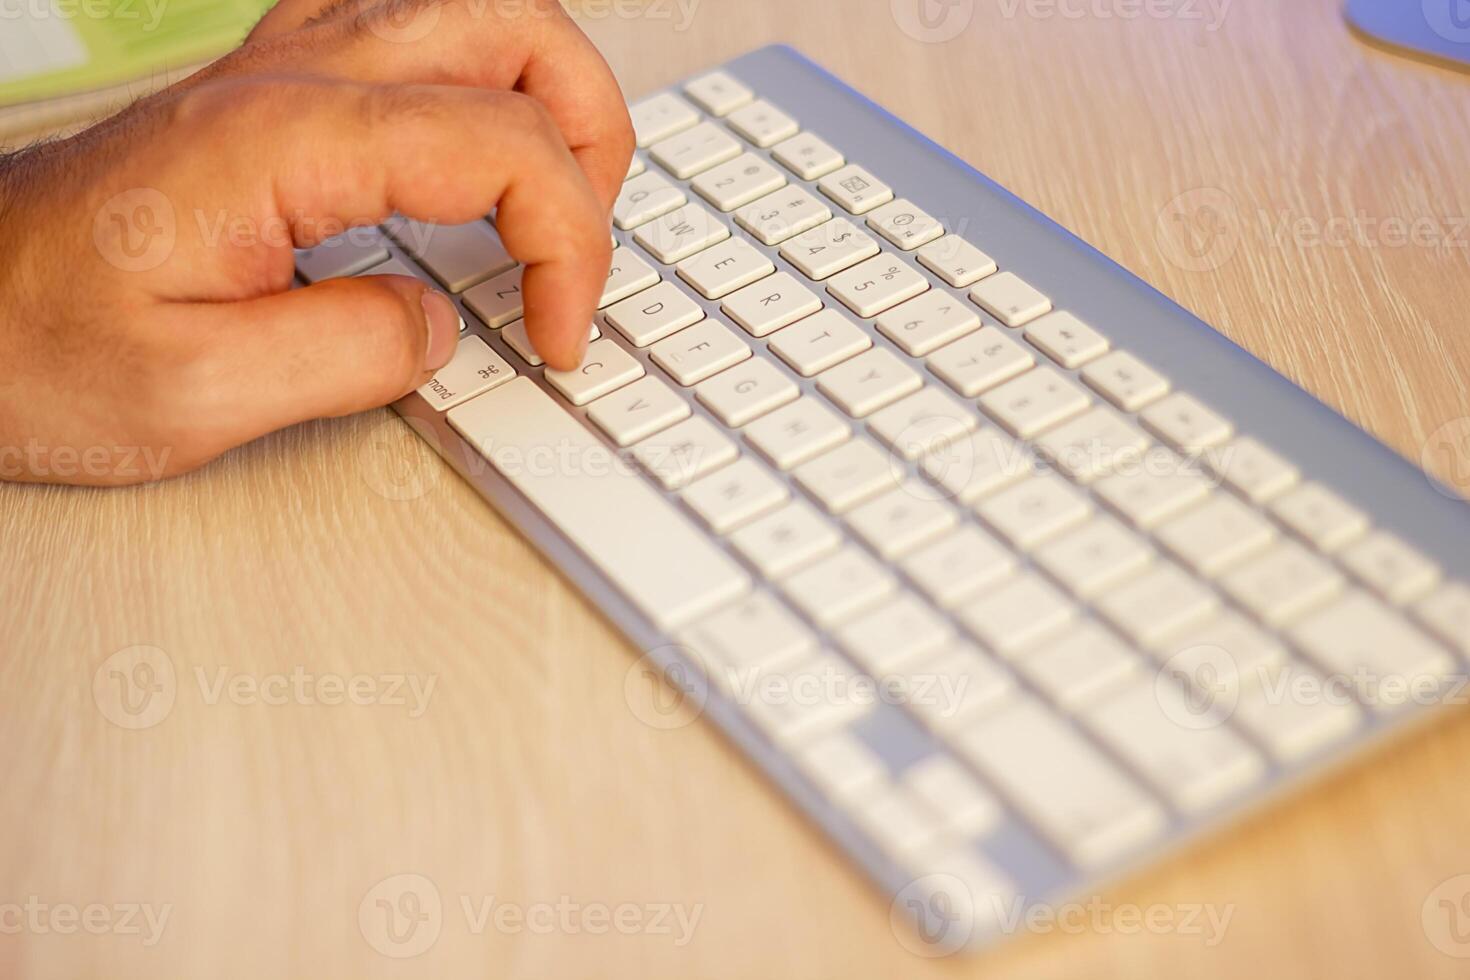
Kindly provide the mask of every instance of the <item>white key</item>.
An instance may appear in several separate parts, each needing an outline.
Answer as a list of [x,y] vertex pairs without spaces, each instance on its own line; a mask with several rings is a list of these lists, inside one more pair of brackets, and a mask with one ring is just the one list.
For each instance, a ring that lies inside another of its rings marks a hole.
[[937,816],[931,814],[900,790],[891,787],[855,809],[854,816],[891,859],[902,862],[919,852],[940,842],[941,827]]
[[630,159],[629,166],[625,176],[625,181],[646,172],[646,163],[641,156],[635,153]]
[[1398,605],[1414,602],[1433,590],[1440,580],[1440,567],[1402,540],[1386,531],[1374,531],[1342,552],[1339,559],[1352,575],[1386,599]]
[[744,431],[745,438],[753,448],[774,465],[783,470],[790,469],[842,443],[850,437],[851,431],[843,420],[815,398],[804,396],[795,401],[749,424]]
[[905,574],[939,606],[951,608],[975,596],[988,587],[999,583],[1016,570],[1016,556],[991,536],[972,524],[967,524],[906,557],[901,565]]
[[868,419],[868,426],[891,450],[907,460],[914,460],[946,449],[962,440],[979,426],[975,413],[935,386],[926,387],[872,414]]
[[835,218],[785,242],[781,248],[780,255],[810,279],[821,281],[879,253],[880,248],[875,239],[857,228],[844,218]]
[[545,378],[574,405],[584,405],[644,376],[644,369],[635,359],[611,340],[604,339],[591,344],[581,365],[577,368],[566,371],[546,369]]
[[778,668],[797,664],[817,651],[817,637],[777,600],[766,592],[755,592],[703,619],[681,636],[681,642],[700,655],[707,669],[716,671],[723,667],[741,672],[751,668]]
[[861,166],[849,164],[823,177],[818,184],[819,190],[850,213],[857,215],[864,214],[892,200],[893,192],[889,187]]
[[1102,478],[1093,487],[1094,491],[1111,509],[1139,528],[1149,529],[1207,498],[1212,490],[1209,481],[1182,459],[1150,453],[1142,466]]
[[772,150],[772,157],[803,180],[816,180],[836,170],[846,164],[843,155],[819,137],[809,132],[803,132],[774,146]]
[[1140,465],[1150,441],[1142,432],[1118,416],[1112,409],[1099,406],[1041,435],[1036,442],[1038,449],[1059,470],[1077,482],[1089,483],[1110,472]]
[[1189,454],[1198,454],[1228,440],[1234,432],[1232,424],[1188,394],[1177,391],[1140,412],[1140,420],[1149,431],[1177,450]]
[[659,174],[648,172],[625,181],[614,204],[613,217],[617,228],[625,230],[635,228],[655,218],[681,207],[688,199],[686,194]]
[[[544,361],[531,343],[524,319],[512,322],[503,328],[500,335],[530,366],[540,366]],[[589,330],[589,343],[601,338],[601,331],[594,323]]]
[[929,243],[944,235],[944,227],[940,222],[906,199],[900,198],[873,210],[868,215],[867,224],[897,248],[910,251]]
[[840,551],[790,576],[782,583],[787,598],[808,617],[824,629],[831,629],[880,602],[895,591],[898,582],[890,572],[857,546],[847,546]]
[[1144,794],[1096,748],[1066,724],[1029,698],[1010,705],[964,733],[959,748],[982,772],[997,784],[1045,834],[1080,866],[1103,865],[1158,835],[1167,824],[1162,810]]
[[947,734],[957,734],[1015,695],[1017,686],[1011,675],[997,662],[968,642],[957,640],[945,644],[937,651],[917,659],[886,679],[890,682],[899,681],[904,704],[932,729]]
[[1298,469],[1254,439],[1242,436],[1207,454],[1205,458],[1211,469],[1230,489],[1250,502],[1259,504],[1274,498],[1297,484],[1300,477]]
[[598,309],[604,309],[658,283],[661,278],[658,272],[630,249],[620,248],[614,251],[603,293],[598,304]]
[[[356,274],[358,276],[399,275],[422,280],[424,275],[412,268],[404,261],[396,256],[390,256],[386,261]],[[519,268],[505,275],[514,275],[519,276]]]
[[354,276],[386,261],[390,257],[381,232],[374,228],[355,228],[320,243],[312,248],[296,250],[295,257],[297,270],[307,283],[315,283],[334,278]]
[[1074,384],[1051,368],[1042,366],[1030,371],[983,394],[979,400],[982,408],[1013,435],[1023,439],[1030,439],[1047,429],[1083,412],[1090,403],[1090,398]]
[[653,159],[679,180],[686,180],[716,165],[735,158],[742,152],[741,145],[721,128],[710,122],[704,122],[653,145],[650,152]]
[[766,245],[776,245],[821,225],[832,217],[831,210],[807,190],[798,186],[790,186],[776,191],[736,210],[735,219],[738,225]]
[[1261,756],[1246,742],[1223,725],[1205,725],[1193,720],[1185,696],[1176,685],[1155,683],[1150,677],[1138,680],[1084,716],[1087,724],[1101,739],[1126,760],[1178,809],[1185,812],[1200,812],[1232,798],[1259,781],[1266,770]]
[[799,127],[796,121],[764,100],[758,99],[728,114],[727,119],[728,125],[747,140],[758,147],[766,148],[797,134]]
[[470,335],[460,338],[453,358],[448,364],[436,371],[431,380],[418,389],[418,394],[437,411],[444,412],[514,377],[516,373],[502,358],[478,337]]
[[1134,413],[1167,394],[1170,388],[1169,381],[1127,351],[1113,351],[1086,365],[1081,374],[1081,380],[1115,406],[1127,412]]
[[699,113],[685,101],[671,94],[663,93],[645,99],[631,105],[629,109],[638,148],[645,148],[676,133],[694,126],[700,121]]
[[888,350],[877,347],[825,371],[817,378],[817,388],[852,417],[863,418],[922,387],[922,377]]
[[390,219],[385,226],[397,242],[414,256],[425,269],[442,285],[451,292],[458,293],[479,282],[500,274],[516,266],[516,260],[509,255],[495,230],[484,219],[451,226],[427,224],[402,218]]
[[781,271],[725,296],[721,306],[723,312],[754,337],[762,337],[819,311],[824,307],[821,299],[789,273]]
[[608,307],[604,315],[607,322],[636,347],[646,347],[704,319],[705,314],[702,308],[671,282],[661,282]]
[[1320,484],[1308,483],[1276,498],[1270,506],[1271,513],[1295,534],[1321,551],[1333,552],[1356,540],[1367,532],[1369,522],[1366,514]]
[[762,727],[773,740],[790,748],[811,743],[823,735],[849,726],[869,712],[877,699],[872,684],[861,677],[838,655],[825,651],[798,665],[777,671],[768,696],[760,685],[754,686],[754,699],[741,702],[756,723]]
[[1053,307],[1050,299],[1014,273],[1008,272],[999,272],[983,279],[970,290],[970,298],[985,310],[1009,328],[1020,327],[1050,311]]
[[918,261],[952,287],[965,288],[996,272],[997,266],[992,258],[959,235],[948,234],[922,247],[917,252]]
[[695,191],[722,212],[730,212],[783,188],[787,182],[785,176],[760,157],[745,152],[738,157],[707,171],[695,179],[691,185]]
[[1097,610],[1128,638],[1141,646],[1155,646],[1172,636],[1210,617],[1220,608],[1220,600],[1216,593],[1176,566],[1169,563],[1161,563],[1102,596],[1094,603]]
[[883,791],[888,779],[888,772],[882,760],[849,732],[837,731],[822,736],[810,745],[799,749],[793,758],[804,772],[830,800],[840,803],[856,803]]
[[791,378],[763,358],[750,358],[701,382],[696,388],[696,398],[727,426],[738,428],[796,399],[800,393],[799,388]]
[[684,93],[706,112],[713,116],[722,117],[734,110],[749,103],[754,97],[751,90],[724,71],[715,71],[692,80],[684,86]]
[[523,317],[523,294],[521,289],[522,269],[517,267],[467,290],[463,295],[464,304],[490,328],[499,328]]
[[825,309],[772,334],[768,342],[768,348],[804,377],[813,376],[843,362],[872,347],[871,337],[835,310]]
[[737,334],[716,320],[706,319],[653,345],[650,349],[651,359],[680,384],[689,387],[751,357],[751,349]]
[[1378,713],[1388,713],[1433,697],[1457,666],[1455,658],[1398,614],[1395,610],[1362,591],[1353,590],[1326,607],[1306,617],[1290,630],[1291,639],[1304,653],[1329,675],[1351,680],[1360,699]]
[[687,419],[648,438],[633,447],[633,457],[668,490],[676,490],[739,459],[739,450],[727,436],[706,419],[696,416]]
[[1212,576],[1268,547],[1276,538],[1275,529],[1254,510],[1228,495],[1215,494],[1205,503],[1160,526],[1155,532],[1161,544],[1198,574]]
[[[1278,671],[1271,681],[1243,690],[1231,718],[1281,762],[1295,762],[1346,738],[1360,726],[1362,711],[1341,694],[1321,695],[1327,681],[1306,666],[1294,662]],[[1292,692],[1302,690],[1311,696],[1301,697]]]
[[1002,808],[993,795],[987,791],[958,763],[946,756],[933,756],[910,768],[903,774],[902,783],[910,793],[943,819],[947,830],[964,837],[977,836],[996,826],[1002,817]]
[[673,264],[730,237],[729,229],[715,216],[699,204],[688,204],[661,216],[640,227],[635,233],[635,240],[664,264]]
[[781,508],[738,529],[729,538],[734,547],[766,577],[773,578],[791,573],[837,550],[843,541],[835,527],[804,501],[794,500]]
[[1267,552],[1225,575],[1220,583],[1229,594],[1269,626],[1281,627],[1331,600],[1344,586],[1344,577],[1325,560],[1292,541],[1283,540]]
[[929,286],[927,279],[908,265],[890,255],[878,255],[834,276],[828,281],[827,291],[860,317],[872,317],[928,290]]
[[954,631],[948,622],[911,594],[905,593],[887,601],[836,631],[835,638],[839,646],[875,677],[881,678],[926,655],[936,651],[954,639]]
[[900,486],[853,509],[846,517],[849,526],[883,559],[894,560],[945,534],[959,522],[959,513],[947,503],[910,486]]
[[1218,703],[1224,711],[1233,708],[1240,693],[1266,682],[1289,659],[1285,647],[1272,636],[1237,612],[1225,611],[1183,631],[1155,646],[1152,652],[1172,679],[1192,686],[1206,709]]
[[[676,629],[739,596],[750,587],[750,576],[677,509],[617,459],[614,452],[530,380],[519,377],[450,411],[448,423],[472,445],[645,615],[663,629]],[[546,452],[548,446],[569,452],[583,464],[576,480],[555,467],[526,465]],[[647,534],[650,527],[659,529],[655,537]]]
[[877,329],[911,356],[921,357],[978,329],[981,324],[980,317],[970,308],[945,291],[930,290],[887,311],[876,319]]
[[1098,516],[1041,547],[1033,556],[1037,564],[1075,594],[1083,598],[1090,598],[1144,570],[1153,559],[1154,553],[1144,541],[1109,517]]
[[707,299],[717,299],[758,281],[774,272],[776,267],[767,256],[742,239],[732,238],[680,262],[677,267],[677,274]]
[[972,434],[968,439],[935,449],[918,461],[917,471],[948,496],[964,504],[971,504],[983,496],[1023,479],[1035,470],[1035,462],[1029,450],[993,429],[986,427]]
[[[933,352],[927,359],[927,367],[958,393],[967,398],[976,397],[982,392],[1024,374],[1035,365],[1035,356],[996,327],[986,326],[977,331]],[[923,302],[930,296],[939,297],[940,293],[936,291],[911,302]],[[904,307],[900,307],[889,315],[900,315]]]
[[1141,672],[1143,661],[1108,631],[1094,623],[1082,623],[1018,660],[1018,669],[1058,706],[1070,713],[1096,702]]
[[1470,656],[1470,587],[1460,582],[1450,582],[1441,586],[1433,593],[1414,605],[1414,615],[1441,639],[1465,655]]
[[1056,311],[1036,319],[1025,327],[1024,335],[1026,340],[1064,368],[1072,370],[1107,353],[1110,345],[1108,339],[1069,312]]
[[789,499],[790,493],[784,484],[771,475],[765,467],[748,457],[743,457],[732,464],[717,470],[685,487],[681,495],[686,504],[716,533],[723,534],[777,508]]
[[1094,508],[1087,496],[1053,473],[1043,472],[979,501],[974,509],[984,522],[1018,548],[1028,550],[1085,521],[1093,514]]
[[805,463],[796,469],[794,474],[798,484],[833,514],[842,514],[861,503],[897,486],[901,476],[891,459],[866,440],[854,440],[845,443]]
[[591,403],[588,412],[589,419],[612,438],[620,446],[627,446],[644,439],[690,416],[689,405],[663,382],[654,377],[645,377]]
[[1054,587],[1034,573],[1023,570],[1002,586],[960,607],[956,613],[965,627],[985,646],[1003,656],[1012,657],[1027,647],[1036,645],[1066,627],[1077,615],[1077,608]]

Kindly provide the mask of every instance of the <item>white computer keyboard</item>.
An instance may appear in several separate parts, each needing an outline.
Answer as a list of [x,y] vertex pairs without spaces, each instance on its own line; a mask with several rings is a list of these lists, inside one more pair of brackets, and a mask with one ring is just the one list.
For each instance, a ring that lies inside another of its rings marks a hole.
[[[1130,318],[1090,310],[1088,293],[1064,303],[1068,262],[1093,261],[1038,218],[1025,247],[963,194],[933,203],[948,181],[975,180],[940,160],[933,175],[879,169],[881,140],[919,159],[939,152],[906,132],[863,132],[874,109],[788,52],[773,48],[631,106],[639,147],[613,215],[618,243],[585,363],[576,371],[546,370],[524,333],[518,269],[488,220],[449,229],[402,221],[300,254],[303,279],[391,272],[429,276],[460,299],[468,325],[455,360],[401,406],[460,471],[523,526],[639,644],[698,672],[689,691],[722,704],[721,723],[893,891],[961,889],[972,919],[966,943],[991,937],[1000,899],[1051,900],[1161,850],[1442,700],[1463,675],[1470,648],[1470,590],[1438,560],[1311,473],[1310,453],[1274,445],[1271,428],[1243,431],[1230,407],[1196,395],[1180,352],[1168,371],[1130,337]],[[1255,364],[1231,366],[1265,387],[1286,383]],[[1030,271],[1054,242],[1053,287]]]

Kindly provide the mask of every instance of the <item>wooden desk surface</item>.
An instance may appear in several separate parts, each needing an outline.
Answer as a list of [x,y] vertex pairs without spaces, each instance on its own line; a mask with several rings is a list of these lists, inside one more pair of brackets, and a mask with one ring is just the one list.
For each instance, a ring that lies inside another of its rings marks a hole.
[[[0,691],[0,977],[888,977],[1238,977],[1262,965],[1282,976],[1463,976],[1467,965],[1434,947],[1420,913],[1441,881],[1470,871],[1469,721],[1462,715],[1208,845],[1100,897],[1111,905],[1234,906],[1223,942],[1105,930],[1029,937],[981,961],[918,961],[894,940],[881,899],[707,726],[655,731],[630,712],[623,681],[635,654],[509,529],[384,411],[277,434],[183,480],[119,492],[0,486],[5,621]],[[1333,0],[1234,0],[1217,30],[1187,15],[1220,5],[1179,1],[1174,18],[1064,18],[1044,4],[981,2],[958,40],[926,45],[900,33],[881,0],[725,1],[657,5],[636,19],[599,0],[582,19],[634,95],[772,40],[791,41],[1414,459],[1442,426],[1470,415],[1470,250],[1463,216],[1470,215],[1470,77],[1394,58],[1351,39]],[[474,928],[487,897],[516,905],[656,903],[703,909],[689,943],[664,935]],[[220,678],[262,679],[306,673],[438,678],[426,712],[412,718],[411,704],[274,704],[218,690]],[[357,915],[376,882],[402,872],[428,877],[444,902],[437,942],[416,959],[386,959],[363,937]],[[93,696],[94,675],[113,653],[138,644],[162,649],[176,670],[175,703],[160,724],[134,732],[110,723]],[[103,935],[63,934],[68,905],[172,907],[159,942],[127,930],[116,908]],[[1305,232],[1358,214],[1363,234],[1322,242]],[[44,904],[18,932],[5,903]],[[1177,236],[1191,222],[1201,237],[1192,253]],[[1392,222],[1428,229],[1405,245]],[[1450,476],[1451,453],[1427,460]]]

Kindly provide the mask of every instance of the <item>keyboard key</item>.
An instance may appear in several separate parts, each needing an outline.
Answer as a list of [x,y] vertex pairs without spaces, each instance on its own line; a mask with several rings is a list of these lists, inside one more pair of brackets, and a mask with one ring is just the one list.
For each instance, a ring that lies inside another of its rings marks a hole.
[[766,592],[755,592],[705,618],[685,632],[681,638],[682,643],[700,655],[707,669],[713,671],[729,668],[738,674],[754,669],[777,669],[798,664],[817,652],[817,637],[779,601]]
[[775,272],[774,265],[767,256],[742,239],[732,238],[678,263],[677,274],[707,299],[717,299],[758,281]]
[[1026,699],[1007,706],[963,734],[959,749],[1018,805],[1024,814],[1073,860],[1084,867],[1105,864],[1151,840],[1167,826],[1164,813],[1100,751],[1037,702]]
[[658,272],[630,249],[621,248],[614,250],[604,291],[597,308],[603,309],[657,284],[661,278]]
[[[933,352],[926,361],[928,369],[961,395],[969,398],[1023,374],[1035,365],[1035,357],[996,326],[985,326],[978,331]],[[929,296],[943,295],[936,291],[911,302],[922,302]],[[891,315],[901,315],[902,305]]]
[[634,237],[640,245],[665,264],[673,264],[730,237],[729,229],[716,217],[700,205],[688,204],[654,219],[637,230]]
[[[1326,693],[1328,685],[1322,677],[1303,665],[1294,662],[1279,670],[1271,681],[1243,690],[1232,717],[1250,735],[1265,746],[1278,761],[1285,763],[1296,762],[1346,738],[1358,728],[1362,719],[1362,711],[1349,701],[1342,700],[1343,695]],[[1305,691],[1307,697],[1292,695],[1293,690]]]
[[650,152],[653,159],[679,180],[686,180],[715,166],[739,156],[742,151],[741,145],[724,130],[712,123],[704,122],[653,145]]
[[689,387],[751,357],[751,348],[731,330],[715,320],[707,319],[657,343],[650,348],[650,355],[653,361],[680,384]]
[[1039,566],[1079,597],[1089,599],[1146,569],[1154,557],[1153,551],[1144,541],[1109,517],[1097,516],[1045,545],[1035,552],[1034,559]]
[[1074,712],[1103,698],[1140,674],[1144,662],[1110,632],[1091,622],[1073,626],[1060,636],[1029,653],[1018,662],[1018,669],[1055,704],[1069,712]]
[[891,352],[882,348],[874,348],[823,372],[817,379],[817,388],[851,417],[862,418],[922,387],[922,377]]
[[765,697],[757,686],[754,699],[741,702],[755,722],[775,741],[788,748],[812,743],[823,735],[849,727],[871,710],[877,698],[870,682],[866,682],[838,655],[824,651],[798,665],[771,672],[770,690],[776,692]]
[[832,218],[831,210],[804,188],[792,186],[780,189],[736,210],[735,219],[738,225],[766,245],[777,245],[797,235],[815,228]]
[[823,310],[771,335],[768,344],[769,349],[804,377],[810,377],[843,362],[872,347],[871,338],[845,317],[833,310]]
[[[512,348],[523,359],[531,366],[540,366],[545,362],[535,350],[530,340],[524,319],[512,322],[503,328],[500,335]],[[589,330],[589,343],[601,338],[601,331],[594,323]]]
[[1355,578],[1392,603],[1402,605],[1418,600],[1433,590],[1440,580],[1440,568],[1417,550],[1395,536],[1383,531],[1374,531],[1342,552],[1339,559]]
[[604,339],[591,344],[580,367],[567,371],[546,369],[545,378],[574,405],[584,405],[644,376],[644,369],[634,358],[610,340]]
[[676,490],[684,487],[701,477],[733,462],[739,457],[739,450],[727,436],[706,419],[696,416],[687,419],[648,438],[634,446],[633,455],[639,464],[668,490]]
[[721,307],[723,312],[754,337],[762,337],[823,309],[821,298],[784,270],[740,289],[725,297]]
[[1326,561],[1293,541],[1282,541],[1267,552],[1227,574],[1221,581],[1223,588],[1242,605],[1269,626],[1280,628],[1329,601],[1343,589],[1344,577]]
[[1155,532],[1161,544],[1198,574],[1213,576],[1268,547],[1276,538],[1275,528],[1254,510],[1228,495],[1215,494],[1205,503],[1160,526]]
[[1005,584],[957,609],[956,614],[969,632],[990,650],[1009,658],[1061,631],[1077,616],[1077,608],[1053,586],[1032,572],[1021,571]]
[[980,498],[1023,479],[1034,471],[1035,463],[1028,449],[990,428],[983,428],[965,440],[935,450],[918,461],[918,472],[950,497],[962,503],[971,504]]
[[922,389],[872,414],[868,420],[869,429],[895,453],[908,461],[945,449],[963,439],[980,424],[972,410],[958,402],[937,387],[927,386]]
[[1038,449],[1060,471],[1078,483],[1089,483],[1110,472],[1139,466],[1151,442],[1142,432],[1118,416],[1112,409],[1099,406],[1041,435],[1036,442]]
[[1015,696],[1017,685],[1009,673],[998,663],[967,642],[956,640],[945,644],[937,651],[917,659],[889,677],[888,681],[900,681],[904,703],[930,728],[945,734],[957,734]]
[[803,501],[795,500],[732,533],[729,539],[734,547],[766,577],[775,578],[791,573],[836,551],[842,543],[842,537],[834,526]]
[[935,755],[910,768],[903,774],[902,785],[932,812],[942,818],[948,831],[963,837],[978,836],[998,825],[1003,813],[999,802],[960,765],[948,757]]
[[669,282],[660,282],[655,285],[609,306],[605,313],[606,321],[636,347],[646,347],[704,319],[705,314],[702,308],[674,284]]
[[722,117],[752,101],[754,96],[751,90],[724,71],[715,71],[695,79],[684,85],[684,93],[706,112],[713,116]]
[[297,250],[295,256],[297,270],[307,283],[315,283],[334,278],[354,276],[386,261],[390,254],[380,232],[373,228],[355,228],[320,243],[312,248]]
[[1248,501],[1258,504],[1268,501],[1296,485],[1300,477],[1299,470],[1254,439],[1242,436],[1204,457],[1214,474],[1221,478],[1226,486]]
[[884,791],[888,778],[888,772],[881,759],[853,735],[845,731],[835,731],[822,736],[808,746],[798,749],[794,757],[798,765],[827,798],[839,803],[852,803],[864,800]]
[[971,309],[945,291],[930,290],[883,313],[876,321],[877,329],[911,356],[921,357],[978,329],[981,323],[979,316]]
[[499,328],[523,317],[523,294],[521,288],[522,269],[517,267],[467,290],[463,295],[464,304],[490,328]]
[[1414,615],[1441,639],[1463,654],[1470,656],[1470,587],[1461,582],[1451,582],[1442,585],[1430,595],[1414,605]]
[[641,156],[635,153],[630,160],[628,169],[625,176],[625,181],[646,172],[647,167],[645,162]]
[[691,106],[678,97],[664,92],[630,105],[629,109],[638,148],[646,148],[681,131],[691,128],[699,122],[699,113]]
[[999,272],[980,281],[970,290],[970,298],[1007,327],[1018,328],[1052,310],[1051,300],[1012,272]]
[[766,148],[797,134],[799,127],[796,121],[764,100],[758,99],[728,114],[727,121],[729,126],[748,141],[760,148]]
[[1228,440],[1234,432],[1232,424],[1187,394],[1176,392],[1140,412],[1140,420],[1149,431],[1178,451],[1192,455],[1199,454]]
[[997,266],[993,259],[959,235],[948,234],[922,247],[917,252],[918,261],[952,287],[965,288],[996,272]]
[[[746,592],[751,585],[748,574],[641,478],[618,463],[615,453],[528,378],[516,378],[449,411],[448,423],[473,446],[650,620],[664,629],[677,629]],[[546,452],[546,447],[556,447],[582,463],[576,480],[558,469],[526,465]],[[647,528],[658,528],[657,536],[649,538]]]
[[790,576],[782,583],[787,598],[810,619],[824,629],[831,629],[879,603],[896,590],[898,581],[887,569],[872,558],[859,546],[847,546],[836,553]]
[[1083,412],[1090,403],[1090,398],[1080,389],[1049,367],[1039,367],[981,395],[980,402],[981,408],[1012,434],[1023,439],[1031,439],[1045,430]]
[[1070,313],[1063,311],[1056,311],[1036,319],[1026,326],[1024,333],[1026,340],[1064,368],[1072,370],[1106,353],[1111,345],[1105,337]]
[[647,172],[625,181],[614,204],[613,217],[617,228],[625,230],[636,228],[655,218],[668,213],[684,205],[688,199],[686,194],[657,173]]
[[975,511],[986,524],[1018,548],[1028,550],[1085,521],[1093,514],[1094,508],[1088,497],[1052,472],[1034,475],[1015,485],[983,499],[975,505]]
[[783,470],[790,469],[846,441],[852,433],[843,420],[815,398],[804,396],[795,401],[749,424],[744,431],[747,442],[772,464]]
[[860,317],[872,317],[928,290],[928,280],[911,267],[890,255],[879,255],[865,261],[850,269],[836,275],[828,281],[827,291]]
[[591,403],[587,417],[611,437],[619,446],[625,447],[657,433],[688,417],[691,413],[688,404],[663,382],[653,377],[644,377]]
[[847,442],[799,466],[794,474],[798,484],[833,514],[842,514],[861,503],[897,486],[900,479],[900,473],[890,457],[864,439]]
[[926,655],[939,649],[954,639],[954,632],[948,621],[910,594],[902,594],[887,601],[838,630],[835,635],[838,645],[874,677],[881,678]]
[[977,595],[983,590],[1002,581],[1019,567],[1013,553],[980,528],[968,523],[906,557],[902,564],[903,571],[935,603],[946,608],[951,608]]
[[773,158],[804,180],[816,180],[843,166],[846,162],[841,153],[811,132],[803,132],[774,146],[772,153]]
[[851,214],[862,215],[894,199],[893,192],[889,187],[861,166],[849,164],[820,179],[818,186],[820,191]]
[[876,241],[843,218],[835,218],[791,239],[782,246],[780,255],[810,279],[823,280],[879,253],[880,249]]
[[684,502],[716,533],[723,534],[777,508],[789,499],[790,493],[784,484],[771,475],[765,467],[748,457],[743,457],[735,462],[689,484],[681,493]]
[[1368,520],[1366,514],[1320,484],[1308,483],[1279,497],[1270,506],[1271,513],[1296,535],[1321,551],[1333,552],[1356,540],[1368,531]]
[[703,381],[696,388],[696,398],[727,426],[738,428],[795,400],[801,392],[792,379],[764,358],[750,358]]
[[479,282],[514,268],[517,264],[505,248],[495,230],[484,219],[453,226],[427,224],[402,218],[389,220],[385,227],[398,243],[406,250],[445,288],[453,293],[458,293]]
[[868,226],[876,231],[897,248],[907,251],[911,251],[944,235],[944,228],[940,222],[906,199],[897,199],[870,212],[867,221]]
[[787,181],[783,174],[755,154],[745,153],[704,173],[695,179],[691,185],[695,191],[722,212],[730,212],[785,187]]
[[937,816],[931,814],[899,789],[891,788],[882,792],[854,811],[854,816],[885,853],[893,860],[902,862],[937,842],[942,834]]
[[1144,529],[1151,529],[1169,518],[1206,499],[1212,490],[1209,481],[1183,460],[1150,453],[1142,466],[1101,478],[1092,489],[1106,505],[1135,526]]
[[438,412],[444,412],[486,391],[515,377],[516,372],[494,351],[477,336],[461,336],[453,360],[436,372],[429,382],[418,389],[419,395]]
[[1156,646],[1176,634],[1208,618],[1220,608],[1220,600],[1216,593],[1176,566],[1169,563],[1161,563],[1100,597],[1095,604],[1096,608],[1117,629],[1135,643],[1144,646]]
[[1081,374],[1082,381],[1116,407],[1131,413],[1135,413],[1168,393],[1170,386],[1166,379],[1127,351],[1113,351],[1086,365]]
[[901,486],[859,506],[846,515],[848,524],[881,558],[892,561],[939,537],[954,528],[959,521],[959,513],[949,504],[906,486]]
[[1153,648],[1154,655],[1175,680],[1191,684],[1206,707],[1219,703],[1222,708],[1233,707],[1242,691],[1264,684],[1288,659],[1287,651],[1281,643],[1239,613],[1224,611],[1171,637]]

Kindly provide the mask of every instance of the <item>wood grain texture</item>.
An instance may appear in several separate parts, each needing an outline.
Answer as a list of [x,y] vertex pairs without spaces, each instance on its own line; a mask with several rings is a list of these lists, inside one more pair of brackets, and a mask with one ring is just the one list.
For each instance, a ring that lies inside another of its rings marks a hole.
[[[979,961],[918,961],[894,941],[883,900],[706,725],[656,731],[630,710],[624,682],[636,654],[504,524],[385,411],[279,433],[171,483],[112,492],[0,485],[5,620],[0,661],[0,902],[171,904],[161,941],[146,947],[137,935],[0,931],[0,977],[941,977],[1239,977],[1264,965],[1276,976],[1463,977],[1466,964],[1435,949],[1421,925],[1421,908],[1440,881],[1468,872],[1470,722],[1462,716],[1100,897],[1109,904],[1233,906],[1224,940],[1105,931],[1029,936]],[[1457,221],[1470,214],[1470,79],[1364,47],[1341,26],[1335,0],[1233,0],[1217,30],[1190,18],[1033,17],[1041,8],[980,0],[964,33],[946,44],[922,44],[899,32],[881,0],[703,0],[686,26],[666,3],[635,17],[583,14],[631,97],[770,41],[792,42],[1413,459],[1441,426],[1470,415],[1470,248]],[[669,936],[475,930],[459,904],[469,902],[677,903],[703,911],[690,943]],[[235,675],[408,675],[437,685],[420,718],[405,705],[251,704],[209,694],[221,667]],[[358,906],[377,881],[402,872],[427,876],[445,902],[438,942],[413,960],[382,957],[359,931]],[[93,695],[94,675],[114,653],[139,644],[163,650],[176,671],[176,703],[159,725],[133,732],[108,721]],[[1435,228],[1416,245],[1370,238],[1323,245],[1289,229],[1357,215]],[[1192,222],[1204,263],[1178,237]]]

